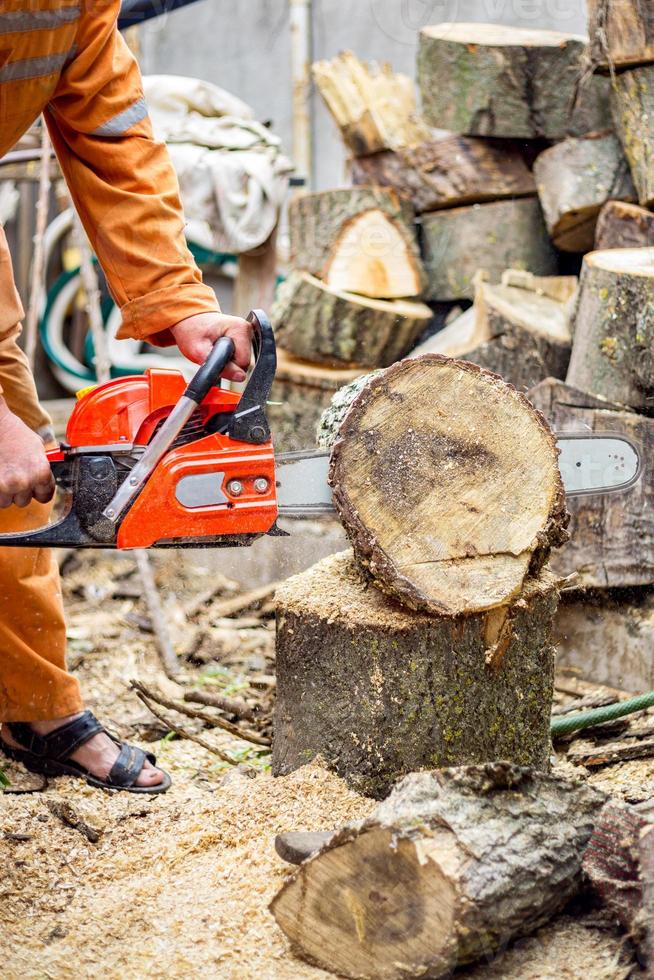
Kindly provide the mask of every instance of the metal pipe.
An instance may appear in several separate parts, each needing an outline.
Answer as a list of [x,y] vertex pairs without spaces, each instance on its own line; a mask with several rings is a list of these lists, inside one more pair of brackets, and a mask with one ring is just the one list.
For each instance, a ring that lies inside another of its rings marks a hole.
[[298,176],[304,178],[307,188],[311,186],[313,174],[313,125],[311,95],[312,23],[312,0],[289,0],[289,12],[293,98],[293,145],[292,150]]

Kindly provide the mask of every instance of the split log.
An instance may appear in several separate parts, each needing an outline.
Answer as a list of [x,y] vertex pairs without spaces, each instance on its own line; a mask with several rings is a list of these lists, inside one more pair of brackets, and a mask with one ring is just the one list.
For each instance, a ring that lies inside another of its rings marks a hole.
[[654,810],[651,803],[636,807],[613,800],[605,803],[583,858],[583,870],[590,881],[593,891],[639,947],[648,968],[654,970]]
[[373,299],[343,291],[332,290],[324,283],[307,273],[295,271],[279,288],[271,319],[280,345],[297,357],[333,365],[343,364],[373,367],[389,365],[410,350],[432,319],[431,310],[425,304],[401,300],[388,301]]
[[648,207],[654,203],[654,172],[651,162],[654,151],[654,65],[629,70],[615,77],[612,84],[612,109],[615,128],[630,166],[640,205]]
[[639,589],[624,596],[620,593],[584,592],[580,598],[576,593],[565,594],[555,618],[553,640],[557,653],[557,667],[568,667],[580,672],[581,676],[636,694],[640,692],[654,689],[654,662],[652,656],[654,645],[654,593],[648,589]]
[[600,212],[596,227],[595,250],[605,250],[619,248],[633,248],[654,246],[654,214],[648,210],[634,204],[617,201],[608,201]]
[[566,252],[586,252],[593,249],[597,219],[602,205],[611,199],[635,202],[636,194],[628,164],[617,137],[611,133],[599,133],[566,140],[548,149],[537,158],[534,167],[539,196],[548,229],[556,247]]
[[323,413],[337,391],[361,375],[361,368],[334,368],[298,359],[277,347],[277,370],[271,391],[267,414],[273,431],[276,451],[288,452],[311,448],[316,445],[316,430]]
[[355,158],[350,166],[354,185],[372,185],[392,188],[399,196],[410,200],[417,213],[470,204],[533,195],[536,190],[534,179],[527,165],[521,146],[503,141],[471,138],[446,133],[417,146]]
[[[631,487],[618,494],[601,495],[595,494],[568,498],[567,505],[570,512],[570,541],[552,556],[552,569],[562,577],[576,575],[572,584],[582,588],[597,587],[602,589],[650,584],[654,582],[654,482],[650,479],[642,478]],[[592,433],[616,433],[638,446],[644,462],[654,455],[654,420],[625,410],[622,406],[596,398],[569,385],[549,379],[530,391],[528,397],[557,432]]]
[[583,85],[578,84],[587,67],[588,55],[585,38],[569,34],[488,24],[445,23],[421,29],[418,59],[418,76],[425,119],[429,124],[468,135],[533,139],[540,138],[558,141],[566,137],[604,129],[610,125],[608,102],[608,79],[590,75]]
[[594,66],[608,70],[641,64],[654,61],[654,10],[647,0],[587,0],[589,23],[588,28],[591,41],[591,53]]
[[420,142],[429,137],[429,129],[420,118],[417,108],[413,81],[407,76],[393,73],[389,64],[364,64],[350,51],[344,51],[334,59],[316,62],[312,67],[312,74],[318,90],[340,130],[344,142],[356,156],[405,146]]
[[417,249],[414,235],[409,236],[381,210],[376,209],[363,212],[352,218],[342,227],[333,244],[323,271],[322,277],[331,290],[351,292],[378,299],[395,299],[416,297],[422,292],[425,284],[424,271]]
[[542,566],[551,548],[565,541],[567,518],[554,438],[544,420],[521,393],[472,364],[432,354],[406,360],[351,385],[349,390],[339,393],[321,421],[321,444],[332,447],[330,473],[335,505],[359,560],[380,587],[412,608],[450,617],[505,605],[519,593],[529,572]]
[[654,410],[654,248],[600,250],[588,253],[584,258],[574,325],[574,344],[567,380],[571,386],[646,413]]
[[285,884],[271,904],[271,911],[296,950],[313,964],[348,977],[373,977],[384,980],[414,977],[450,977],[455,967],[491,955],[515,937],[529,934],[554,916],[580,889],[582,857],[604,796],[580,782],[570,782],[499,763],[492,765],[414,774],[404,779],[370,818],[339,830],[315,857],[305,862]]
[[420,259],[415,236],[414,214],[410,203],[402,200],[393,190],[370,187],[338,189],[315,193],[298,194],[291,202],[289,208],[290,262],[292,267],[306,271],[315,276],[322,277],[329,262],[332,249],[342,230],[352,220],[369,211],[381,211],[396,227],[398,233],[409,246],[419,267]]
[[399,777],[418,769],[505,759],[547,770],[551,748],[549,727],[553,688],[553,651],[549,636],[557,601],[556,580],[546,571],[527,581],[514,602],[504,610],[457,617],[433,616],[403,608],[370,585],[349,551],[332,556],[287,581],[277,593],[276,701],[273,744],[273,774],[285,775],[319,756],[357,791],[381,799]]
[[479,269],[489,272],[491,281],[499,281],[502,273],[509,268],[524,269],[541,276],[556,275],[558,262],[547,231],[538,199],[531,197],[443,210],[423,215],[424,259],[428,280],[425,298],[440,301],[474,298],[474,277]]

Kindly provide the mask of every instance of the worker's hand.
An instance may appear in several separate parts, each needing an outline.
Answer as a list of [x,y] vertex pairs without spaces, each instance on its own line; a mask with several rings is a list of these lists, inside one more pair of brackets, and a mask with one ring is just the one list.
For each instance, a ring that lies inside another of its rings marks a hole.
[[194,363],[200,364],[205,361],[217,339],[226,335],[233,340],[235,347],[234,360],[230,362],[223,373],[223,377],[238,382],[244,381],[251,357],[252,326],[242,318],[215,313],[200,313],[184,319],[171,328],[176,342],[182,354]]
[[6,508],[14,504],[20,507],[26,507],[33,499],[46,504],[54,496],[55,484],[42,440],[14,414],[9,409],[3,399],[0,398],[0,508]]

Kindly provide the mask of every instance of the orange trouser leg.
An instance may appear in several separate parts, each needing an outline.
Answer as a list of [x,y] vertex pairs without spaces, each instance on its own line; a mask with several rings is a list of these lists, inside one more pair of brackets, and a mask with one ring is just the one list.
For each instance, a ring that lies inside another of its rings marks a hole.
[[[57,564],[50,549],[0,548],[0,721],[34,721],[56,719],[82,710],[78,682],[67,672],[65,660],[66,641],[63,605]],[[19,321],[23,312],[15,292],[4,236],[0,227],[0,389],[11,410],[47,440],[50,430],[50,420],[39,404],[33,379],[25,357],[18,345]],[[0,533],[26,530],[43,525],[47,520],[49,506],[33,502],[29,507],[0,509]]]

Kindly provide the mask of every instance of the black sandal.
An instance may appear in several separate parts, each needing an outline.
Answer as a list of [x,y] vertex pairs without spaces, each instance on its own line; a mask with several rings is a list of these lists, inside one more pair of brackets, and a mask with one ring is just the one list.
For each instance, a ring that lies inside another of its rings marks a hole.
[[[149,786],[136,786],[135,783],[147,759],[154,766],[157,758],[151,753],[146,753],[139,748],[123,742],[106,730],[88,709],[81,716],[45,735],[40,735],[33,731],[29,723],[5,723],[15,741],[21,745],[21,749],[8,745],[0,736],[0,749],[8,758],[20,762],[28,771],[49,776],[68,775],[86,779],[89,785],[100,788],[122,790],[134,793],[156,794],[165,792],[171,786],[171,777],[165,772],[162,782]],[[106,733],[120,748],[120,753],[106,780],[99,779],[69,757],[97,733]]]

